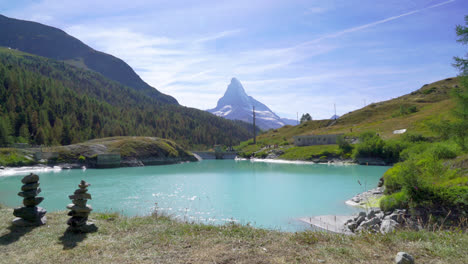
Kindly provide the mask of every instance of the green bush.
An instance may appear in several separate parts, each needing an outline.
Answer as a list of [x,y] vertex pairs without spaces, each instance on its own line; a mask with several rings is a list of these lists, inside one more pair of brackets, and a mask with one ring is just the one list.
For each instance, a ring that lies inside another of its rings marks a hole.
[[366,133],[362,133],[359,137],[361,143],[357,144],[354,150],[353,154],[353,158],[370,157],[380,157],[385,143],[376,133],[368,132],[364,132]]
[[380,208],[384,211],[392,211],[396,209],[403,209],[408,208],[408,202],[409,198],[405,191],[400,191],[383,197],[380,201]]
[[401,165],[402,167],[402,163],[397,163],[399,164],[396,164],[391,168],[386,171],[383,177],[384,177],[385,190],[385,194],[391,194],[399,191],[402,189],[403,183],[401,176],[400,178],[400,173],[402,170]]
[[371,157],[372,158],[381,158],[386,162],[393,163],[399,161],[400,152],[407,147],[407,144],[394,140],[390,140],[386,142],[382,139],[375,133],[371,132],[365,132],[359,136],[360,142],[354,149],[353,154],[354,159]]
[[423,94],[427,95],[435,91],[436,91],[436,87],[430,87],[432,88],[423,91]]
[[[460,177],[459,171],[451,169],[444,165],[443,159],[454,156],[455,151],[450,149],[452,145],[448,143],[440,143],[431,146],[423,145],[413,149],[412,155],[406,160],[397,164],[386,172],[384,176],[385,192],[388,195],[396,199],[392,200],[386,200],[380,204],[383,209],[393,208],[402,204],[393,196],[402,195],[406,195],[397,198],[406,197],[406,206],[413,208],[422,208],[424,212],[443,212],[441,215],[450,211],[459,213],[465,211],[468,206],[468,177]],[[426,150],[416,154],[413,154],[424,148]]]
[[350,159],[352,155],[351,153],[347,153],[341,156],[345,159]]
[[352,153],[353,147],[344,137],[338,137],[338,138],[337,142],[340,150],[342,154]]
[[428,138],[425,137],[420,134],[413,133],[407,132],[402,135],[402,140],[406,142],[410,142],[412,143],[428,141]]
[[402,151],[400,154],[400,161],[404,161],[409,159],[410,157],[421,154],[422,153],[428,149],[431,145],[430,143],[424,142],[417,142],[419,143],[414,143],[412,144],[407,148],[403,150]]
[[451,159],[455,158],[460,151],[457,145],[444,142],[445,143],[439,143],[431,145],[431,147],[427,150],[437,159]]
[[256,158],[266,158],[268,155],[268,153],[264,151],[261,151],[254,154],[255,159]]
[[241,152],[237,154],[242,158],[247,158],[247,159],[251,157],[252,157],[253,153],[254,152]]

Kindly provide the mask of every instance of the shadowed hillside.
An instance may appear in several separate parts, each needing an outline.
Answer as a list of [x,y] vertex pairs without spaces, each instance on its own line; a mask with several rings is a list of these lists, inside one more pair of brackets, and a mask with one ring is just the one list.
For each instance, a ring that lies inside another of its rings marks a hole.
[[112,80],[116,81],[140,91],[161,102],[172,104],[178,104],[176,100],[172,97],[161,93],[143,81],[133,70],[130,66],[120,59],[108,54],[94,50],[79,40],[71,36],[59,29],[34,22],[20,20],[10,18],[0,15],[0,46],[10,47],[10,48],[45,57],[64,61],[75,66],[93,70]]

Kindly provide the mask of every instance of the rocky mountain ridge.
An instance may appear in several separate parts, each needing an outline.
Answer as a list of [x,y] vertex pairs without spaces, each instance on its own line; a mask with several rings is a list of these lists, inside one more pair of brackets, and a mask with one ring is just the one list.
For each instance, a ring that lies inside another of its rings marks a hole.
[[274,129],[288,125],[296,125],[297,121],[296,120],[281,118],[265,105],[247,94],[244,88],[238,79],[234,78],[233,77],[224,95],[219,99],[215,108],[207,110],[207,111],[223,118],[234,120],[240,120],[251,123],[253,119],[253,107],[255,107],[256,123],[257,126],[264,130]]

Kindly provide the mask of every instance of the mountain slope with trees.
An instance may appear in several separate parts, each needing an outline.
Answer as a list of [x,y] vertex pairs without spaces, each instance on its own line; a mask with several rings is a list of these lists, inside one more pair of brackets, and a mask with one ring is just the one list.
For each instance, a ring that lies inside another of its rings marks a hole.
[[120,59],[108,54],[94,50],[79,40],[71,36],[59,29],[34,22],[15,19],[0,15],[0,46],[8,47],[29,53],[66,62],[72,65],[95,71],[103,75],[108,78],[140,91],[151,97],[156,99],[161,102],[171,104],[178,104],[176,99],[160,92],[143,81],[133,70],[127,63]]
[[211,146],[215,144],[233,145],[252,137],[253,132],[249,124],[227,120],[203,111],[172,104],[166,104],[157,99],[149,97],[139,91],[110,80],[95,72],[72,66],[66,63],[29,54],[6,48],[0,48],[0,146],[15,142],[27,142],[39,145],[64,145],[81,142],[91,139],[114,136],[150,136],[171,139],[184,146]]

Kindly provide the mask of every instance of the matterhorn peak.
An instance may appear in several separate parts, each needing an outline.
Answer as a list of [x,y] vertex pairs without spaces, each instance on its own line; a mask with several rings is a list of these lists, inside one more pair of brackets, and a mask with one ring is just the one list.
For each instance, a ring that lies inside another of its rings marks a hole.
[[247,95],[241,83],[237,78],[233,77],[224,94],[218,101],[216,108],[208,110],[207,111],[222,117],[233,120],[240,120],[251,123],[253,118],[252,111],[253,105],[255,108],[257,125],[262,129],[278,128],[290,123],[289,120],[281,119],[264,104]]

